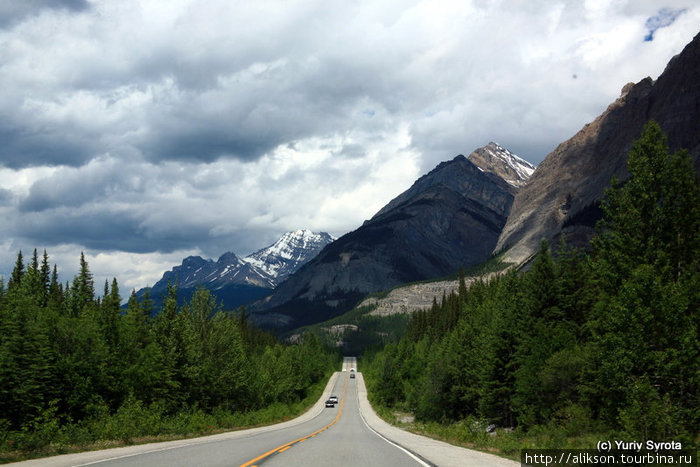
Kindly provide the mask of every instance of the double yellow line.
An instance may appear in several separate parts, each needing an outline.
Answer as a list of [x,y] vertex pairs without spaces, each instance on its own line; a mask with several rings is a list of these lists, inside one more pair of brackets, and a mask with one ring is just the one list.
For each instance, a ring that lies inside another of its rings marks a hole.
[[349,378],[346,372],[342,396],[337,414],[335,418],[332,422],[318,430],[310,434],[277,447],[241,465],[240,467],[256,467],[254,464],[273,454],[283,452],[287,450],[297,443],[302,442],[317,435],[318,434],[328,429],[335,424],[341,417],[344,405],[346,392]]

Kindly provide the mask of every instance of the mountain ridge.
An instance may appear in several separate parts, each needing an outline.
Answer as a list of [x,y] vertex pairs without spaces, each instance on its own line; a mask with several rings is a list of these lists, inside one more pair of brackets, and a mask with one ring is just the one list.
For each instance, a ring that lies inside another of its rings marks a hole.
[[142,298],[147,289],[154,300],[158,299],[160,294],[165,293],[168,283],[177,284],[182,299],[186,300],[196,287],[202,286],[210,290],[215,296],[223,301],[225,308],[232,309],[269,294],[276,286],[317,254],[325,245],[333,240],[332,236],[325,232],[315,233],[309,230],[298,230],[285,233],[274,243],[242,258],[230,251],[223,254],[216,261],[198,256],[189,256],[183,259],[182,263],[165,272],[159,281],[152,286],[140,289],[136,294]]

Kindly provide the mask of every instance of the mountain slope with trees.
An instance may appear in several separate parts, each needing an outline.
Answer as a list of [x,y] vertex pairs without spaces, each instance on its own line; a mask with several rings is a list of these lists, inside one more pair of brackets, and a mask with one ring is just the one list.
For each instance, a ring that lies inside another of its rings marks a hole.
[[514,434],[499,429],[497,436],[505,439],[511,454],[521,448],[520,440],[543,433],[557,433],[564,447],[572,447],[560,438],[616,433],[628,439],[681,440],[690,445],[697,439],[700,422],[700,310],[700,184],[687,150],[669,154],[665,136],[655,122],[650,122],[628,156],[629,179],[623,185],[613,181],[602,204],[604,215],[590,255],[563,245],[557,258],[553,258],[545,241],[528,272],[510,272],[488,282],[465,286],[429,311],[415,313],[402,340],[369,359],[370,392],[376,403],[414,412],[418,420],[450,424],[453,435],[474,441],[482,439],[487,424],[517,429]]

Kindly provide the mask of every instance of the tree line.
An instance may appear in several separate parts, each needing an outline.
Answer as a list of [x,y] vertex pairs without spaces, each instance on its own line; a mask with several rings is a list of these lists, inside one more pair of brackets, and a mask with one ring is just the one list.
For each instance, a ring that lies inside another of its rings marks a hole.
[[614,180],[602,203],[603,217],[589,253],[561,246],[554,258],[545,241],[527,272],[512,271],[488,282],[476,282],[467,290],[462,276],[458,293],[446,297],[427,311],[414,313],[404,337],[369,359],[370,394],[378,404],[413,411],[418,420],[448,423],[469,419],[526,432],[544,427],[570,435],[612,432],[643,440],[697,439],[700,423],[700,186],[687,151],[669,154],[664,135],[656,123],[649,122],[627,158],[630,178],[621,184]]
[[[154,313],[153,302],[147,294],[140,301],[133,291],[124,310],[117,280],[105,282],[102,296],[96,296],[93,278],[84,255],[80,256],[80,272],[65,285],[58,281],[57,266],[50,267],[47,252],[40,259],[36,251],[26,265],[21,251],[7,284],[0,280],[0,444],[0,449],[34,449],[62,437],[70,443],[75,441],[65,433],[80,433],[83,442],[110,435],[104,424],[118,415],[121,424],[129,423],[129,414],[137,418],[147,413],[161,420],[185,414],[217,414],[246,413],[275,405],[297,403],[307,396],[310,387],[326,378],[340,357],[322,346],[317,336],[307,335],[297,345],[283,345],[248,322],[244,308],[232,313],[222,310],[208,290],[201,288],[182,306],[177,305],[177,287],[170,283],[161,309]],[[144,429],[153,430],[159,424],[144,422]],[[126,437],[140,434],[132,429]],[[44,437],[31,436],[43,431]]]

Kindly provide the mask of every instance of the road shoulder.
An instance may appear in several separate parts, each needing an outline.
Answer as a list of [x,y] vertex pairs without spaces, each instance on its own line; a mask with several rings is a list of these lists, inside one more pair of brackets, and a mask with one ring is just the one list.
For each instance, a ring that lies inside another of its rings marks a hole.
[[367,398],[367,391],[362,373],[358,373],[356,378],[358,401],[361,415],[369,427],[380,435],[412,452],[433,464],[446,467],[480,466],[487,467],[501,467],[505,466],[512,467],[519,466],[520,463],[489,454],[451,445],[447,443],[422,436],[402,430],[386,422],[377,415]]

